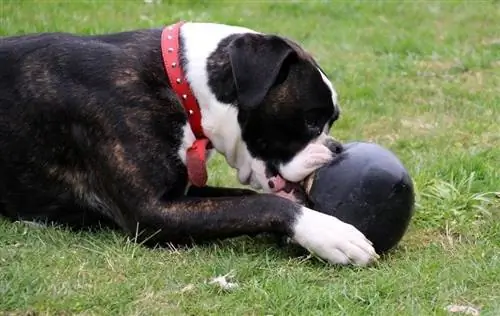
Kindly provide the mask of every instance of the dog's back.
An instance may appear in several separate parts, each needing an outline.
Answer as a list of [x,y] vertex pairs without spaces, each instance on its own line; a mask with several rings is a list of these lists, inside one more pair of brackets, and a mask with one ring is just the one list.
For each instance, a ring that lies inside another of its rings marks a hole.
[[[158,33],[154,31],[141,31],[102,36],[80,36],[61,33],[39,34],[3,38],[0,42],[0,166],[0,212],[9,217],[19,217],[20,209],[24,219],[53,219],[62,222],[88,221],[101,212],[93,212],[94,208],[106,208],[109,203],[102,200],[110,194],[104,190],[106,180],[103,173],[110,172],[109,160],[115,168],[117,156],[124,155],[126,140],[143,136],[144,151],[171,149],[158,143],[155,137],[157,123],[170,126],[183,117],[174,111],[167,111],[159,103],[172,97],[165,88],[168,83],[162,80],[158,69],[147,64],[149,55],[160,54],[159,49],[141,50]],[[133,149],[127,149],[127,153],[134,154]]]

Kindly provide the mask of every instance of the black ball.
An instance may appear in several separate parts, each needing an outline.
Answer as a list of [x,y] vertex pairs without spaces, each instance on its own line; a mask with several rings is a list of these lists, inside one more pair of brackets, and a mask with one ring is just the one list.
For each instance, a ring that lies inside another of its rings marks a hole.
[[390,151],[376,144],[359,142],[345,144],[341,153],[330,163],[319,169],[306,180],[305,185],[309,207],[317,211],[331,215],[354,226],[363,233],[372,242],[377,253],[381,254],[395,247],[404,236],[414,212],[414,188],[410,175],[399,159]]

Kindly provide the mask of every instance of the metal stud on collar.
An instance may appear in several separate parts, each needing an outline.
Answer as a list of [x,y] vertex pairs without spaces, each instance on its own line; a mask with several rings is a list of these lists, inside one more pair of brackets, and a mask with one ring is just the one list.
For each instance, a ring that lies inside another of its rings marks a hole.
[[201,125],[201,114],[199,110],[199,106],[193,92],[189,87],[189,83],[183,72],[181,60],[179,60],[180,56],[176,55],[181,52],[179,40],[179,31],[181,24],[175,24],[175,26],[169,26],[165,28],[162,34],[162,53],[164,60],[164,66],[170,81],[170,82],[186,112],[191,128],[195,134],[196,137],[201,139],[206,137],[203,132],[203,129]]
[[[181,78],[177,78],[176,80],[177,84],[181,84],[182,82]],[[174,68],[178,65],[177,64],[176,62],[172,62],[171,67]],[[174,49],[170,47],[166,50],[170,53],[174,51]],[[172,35],[167,35],[167,39],[170,40],[174,39],[173,38]],[[173,27],[169,26],[171,27],[167,27],[167,30],[172,31],[173,29]],[[183,95],[183,99],[185,99],[188,97],[185,95]]]

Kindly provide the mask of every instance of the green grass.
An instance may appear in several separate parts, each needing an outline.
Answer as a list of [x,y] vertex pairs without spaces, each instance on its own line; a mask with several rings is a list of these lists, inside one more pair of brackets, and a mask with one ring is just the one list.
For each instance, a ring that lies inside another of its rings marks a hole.
[[[192,248],[168,251],[146,249],[115,233],[72,233],[59,229],[40,229],[0,221],[0,311],[17,314],[36,312],[43,314],[204,315],[446,315],[444,308],[449,304],[468,305],[481,309],[481,315],[500,315],[500,128],[500,3],[496,1],[422,1],[418,2],[400,1],[277,2],[249,1],[245,4],[230,2],[188,1],[182,2],[164,1],[160,4],[145,4],[141,1],[105,2],[10,1],[0,0],[0,35],[47,31],[66,31],[82,33],[110,32],[166,24],[180,19],[229,23],[287,35],[299,41],[313,53],[333,80],[340,94],[343,114],[332,133],[343,141],[360,140],[375,141],[393,150],[412,173],[417,192],[417,210],[408,232],[397,249],[374,266],[364,269],[326,265],[314,259],[299,257],[264,238],[240,238]],[[211,164],[210,183],[218,185],[237,185],[234,174],[218,156]],[[240,287],[227,293],[207,283],[210,278],[231,272]]]

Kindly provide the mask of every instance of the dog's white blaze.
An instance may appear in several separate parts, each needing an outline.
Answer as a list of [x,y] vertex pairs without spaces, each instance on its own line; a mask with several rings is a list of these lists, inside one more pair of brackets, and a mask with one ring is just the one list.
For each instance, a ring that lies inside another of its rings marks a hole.
[[323,72],[319,69],[318,70],[323,80],[327,86],[330,90],[332,95],[332,99],[334,107],[336,107],[339,111],[340,109],[338,103],[338,95],[332,83],[331,82]]
[[[323,72],[319,69],[318,69],[324,82],[329,88],[332,94],[332,100],[334,108],[334,111],[336,111],[340,112],[341,110],[340,106],[338,102],[338,95],[336,91],[336,90],[331,82]],[[329,124],[327,123],[324,128],[324,132],[328,134],[329,132]]]
[[308,250],[333,264],[352,264],[364,266],[379,258],[371,244],[362,233],[353,226],[342,221],[335,217],[324,214],[305,207],[302,207],[293,227],[293,233],[292,240]]
[[[331,82],[323,72],[319,69],[318,70],[323,80],[330,90],[332,95],[332,100],[334,108],[334,111],[336,111],[340,112],[340,106],[338,102],[338,95],[336,91],[336,90]],[[324,127],[323,131],[328,134],[329,132],[329,127],[328,122]]]

